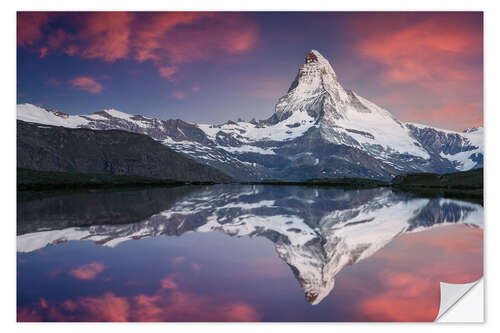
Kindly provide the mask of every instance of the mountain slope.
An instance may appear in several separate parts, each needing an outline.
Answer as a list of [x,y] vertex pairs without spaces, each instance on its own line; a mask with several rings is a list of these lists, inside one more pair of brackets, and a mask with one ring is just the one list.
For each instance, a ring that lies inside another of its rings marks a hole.
[[442,157],[450,161],[458,171],[465,171],[470,169],[483,167],[484,143],[483,144],[484,131],[484,127],[476,127],[464,130],[463,132],[457,132],[438,129],[433,127],[415,123],[407,123],[406,125],[410,130],[414,137],[417,138],[426,149],[437,153]]
[[219,171],[208,166],[200,164],[175,152],[145,135],[116,130],[104,131],[99,131],[87,129],[71,129],[67,128],[32,124],[17,120],[17,167],[36,170],[84,173],[106,173],[116,175],[134,175],[162,179],[190,181],[228,181],[232,179]]
[[120,129],[148,135],[177,151],[221,170],[240,180],[259,180],[269,178],[277,178],[287,180],[301,180],[312,178],[366,177],[389,180],[393,175],[414,172],[426,172],[443,173],[467,170],[483,166],[483,128],[462,132],[449,131],[412,123],[402,123],[389,112],[360,96],[353,91],[343,88],[330,64],[319,52],[313,50],[306,55],[305,64],[301,66],[295,79],[285,95],[278,100],[273,114],[269,119],[258,121],[229,121],[221,125],[190,124],[180,120],[163,120],[131,115],[115,110],[103,110],[90,115],[72,116],[56,111],[48,111],[29,104],[18,105],[18,119],[45,124],[76,128],[80,127],[96,129]]

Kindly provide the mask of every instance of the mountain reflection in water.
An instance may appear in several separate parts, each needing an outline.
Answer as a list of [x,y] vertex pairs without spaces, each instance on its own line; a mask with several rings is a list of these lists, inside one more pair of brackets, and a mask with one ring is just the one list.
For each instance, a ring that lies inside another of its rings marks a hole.
[[[417,233],[439,226],[459,224],[471,232],[481,230],[483,222],[483,207],[477,204],[440,198],[417,198],[382,188],[363,190],[346,190],[322,187],[235,185],[217,185],[213,186],[188,186],[166,189],[154,189],[131,191],[101,191],[43,198],[18,202],[18,228],[17,245],[18,257],[45,247],[71,241],[90,240],[99,245],[113,248],[127,241],[160,236],[182,236],[188,232],[205,233],[217,231],[236,237],[261,237],[271,241],[279,258],[288,265],[304,291],[307,301],[314,306],[320,304],[334,289],[336,277],[344,269],[372,256],[399,236]],[[90,271],[99,270],[99,266],[90,266]]]

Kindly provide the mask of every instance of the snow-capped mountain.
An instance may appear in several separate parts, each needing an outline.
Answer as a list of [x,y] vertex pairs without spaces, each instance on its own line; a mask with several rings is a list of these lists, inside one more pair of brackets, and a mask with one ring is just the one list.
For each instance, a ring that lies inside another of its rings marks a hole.
[[121,129],[146,134],[180,152],[219,169],[238,179],[251,180],[274,178],[293,180],[316,178],[351,176],[387,179],[392,175],[413,172],[434,172],[441,173],[466,170],[483,166],[483,127],[460,133],[418,124],[400,122],[388,111],[363,98],[351,90],[344,89],[331,65],[319,52],[312,50],[307,54],[305,64],[300,67],[297,75],[285,96],[280,98],[271,117],[260,121],[231,121],[218,125],[192,124],[179,120],[163,120],[128,114],[115,110],[104,110],[88,115],[73,116],[56,111],[48,111],[30,104],[17,105],[18,120],[70,127],[85,127],[95,129]]
[[429,150],[439,153],[439,156],[452,162],[457,170],[464,171],[484,166],[483,165],[484,143],[483,144],[484,131],[484,127],[475,127],[467,129],[462,132],[457,132],[439,129],[424,125],[415,123],[407,123],[406,125],[410,130],[414,137],[418,139],[421,144]]
[[[92,214],[85,204],[75,207],[74,198],[70,197],[66,206],[60,198],[45,199],[41,203],[47,208],[57,204],[58,209],[43,211],[52,212],[53,216],[36,216],[21,214],[33,227],[17,237],[17,252],[30,252],[46,246],[72,240],[90,240],[99,245],[114,247],[123,242],[142,238],[162,236],[179,236],[187,232],[211,232],[218,231],[234,237],[264,237],[273,242],[278,256],[287,263],[304,290],[306,298],[311,304],[318,304],[333,290],[336,275],[345,267],[369,257],[401,234],[407,232],[417,232],[448,223],[461,223],[469,226],[483,228],[483,209],[480,205],[447,199],[426,199],[412,198],[381,188],[369,190],[348,191],[320,188],[224,185],[201,188],[197,191],[185,192],[172,204],[171,192],[179,189],[165,189],[134,196],[138,205],[149,204],[155,197],[168,198],[167,209],[156,213],[140,222],[120,225],[99,225],[50,230],[43,219],[59,220],[66,226],[73,221],[73,227],[84,224],[80,218],[87,220],[94,215],[102,217],[103,209],[98,209]],[[114,216],[119,215],[126,219],[127,206],[115,205]],[[122,204],[127,196],[116,193],[115,198]],[[113,197],[106,193],[106,202],[110,203]],[[83,195],[79,194],[79,200],[83,200]]]

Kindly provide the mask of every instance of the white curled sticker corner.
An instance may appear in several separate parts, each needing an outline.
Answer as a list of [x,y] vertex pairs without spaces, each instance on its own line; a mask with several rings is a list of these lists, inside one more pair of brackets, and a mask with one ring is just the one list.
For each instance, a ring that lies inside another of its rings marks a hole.
[[436,321],[440,321],[439,319],[452,307],[466,294],[482,279],[478,280],[470,283],[462,284],[455,284],[440,282],[440,305],[439,312],[435,320]]

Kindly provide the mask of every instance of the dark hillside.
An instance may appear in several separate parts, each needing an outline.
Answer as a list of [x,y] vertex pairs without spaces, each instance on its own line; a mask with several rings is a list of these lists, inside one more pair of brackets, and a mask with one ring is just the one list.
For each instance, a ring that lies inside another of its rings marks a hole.
[[129,175],[160,179],[165,179],[178,181],[223,182],[231,181],[231,178],[213,167],[201,164],[174,151],[148,136],[119,130],[107,130],[73,129],[68,128],[33,124],[17,120],[17,167],[27,169],[43,171],[54,171],[70,173],[81,173],[119,175]]

